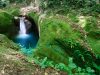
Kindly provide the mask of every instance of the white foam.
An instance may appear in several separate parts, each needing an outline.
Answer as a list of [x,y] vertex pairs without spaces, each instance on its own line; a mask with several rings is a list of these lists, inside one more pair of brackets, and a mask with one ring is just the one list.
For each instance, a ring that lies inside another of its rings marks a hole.
[[19,38],[28,38],[30,36],[27,34],[20,34],[16,37]]

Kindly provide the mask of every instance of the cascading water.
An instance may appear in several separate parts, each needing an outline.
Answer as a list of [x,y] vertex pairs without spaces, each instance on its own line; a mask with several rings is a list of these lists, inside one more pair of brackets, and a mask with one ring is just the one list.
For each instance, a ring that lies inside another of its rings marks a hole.
[[20,44],[21,48],[22,48],[22,52],[26,54],[28,54],[32,53],[33,48],[35,48],[37,43],[37,39],[33,33],[28,33],[30,34],[25,33],[27,32],[27,30],[25,22],[25,17],[19,17],[20,22],[19,25],[20,25],[19,28],[20,26],[19,30],[20,28],[19,33],[16,38],[16,43]]
[[19,20],[20,18],[20,22],[19,29],[20,27],[19,33],[17,37],[22,38],[26,38],[30,35],[26,34],[26,28],[24,20],[25,20],[25,17],[20,17]]
[[20,29],[19,34],[26,34],[26,29],[24,21],[24,17],[20,17]]

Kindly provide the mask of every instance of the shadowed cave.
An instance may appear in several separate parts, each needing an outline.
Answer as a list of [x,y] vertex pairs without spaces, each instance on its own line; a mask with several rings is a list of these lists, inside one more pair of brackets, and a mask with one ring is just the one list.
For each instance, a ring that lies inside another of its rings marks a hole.
[[14,27],[15,31],[14,29],[15,33],[14,37],[15,36],[14,38],[14,42],[17,43],[23,48],[29,49],[30,48],[35,48],[37,43],[39,39],[39,31],[38,26],[35,22],[34,19],[33,19],[30,17],[26,15],[25,16],[21,15],[17,16],[19,17],[14,17],[13,23],[14,21],[14,25],[15,29]]

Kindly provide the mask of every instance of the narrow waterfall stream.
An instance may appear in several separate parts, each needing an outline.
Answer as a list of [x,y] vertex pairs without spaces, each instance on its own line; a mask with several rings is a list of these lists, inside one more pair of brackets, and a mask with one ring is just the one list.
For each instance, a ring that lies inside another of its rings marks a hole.
[[24,21],[24,17],[20,17],[20,29],[19,34],[23,34],[21,35],[26,34],[26,29]]
[[18,43],[19,44],[21,48],[23,53],[28,54],[32,53],[32,51],[36,46],[38,39],[34,34],[34,32],[27,33],[27,27],[25,21],[26,20],[25,17],[19,17],[19,32],[16,38],[16,43]]

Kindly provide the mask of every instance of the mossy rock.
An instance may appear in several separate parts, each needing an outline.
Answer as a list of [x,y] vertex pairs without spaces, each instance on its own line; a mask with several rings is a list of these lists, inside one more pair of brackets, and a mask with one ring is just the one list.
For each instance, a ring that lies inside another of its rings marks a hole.
[[38,23],[39,15],[38,14],[34,12],[29,12],[31,13],[26,14],[33,19],[34,19],[35,22]]
[[10,31],[13,24],[12,21],[12,16],[5,11],[1,10],[0,11],[0,33],[8,33]]
[[[48,16],[50,17],[44,17],[46,18],[39,23],[40,29],[40,36],[38,44],[35,52],[34,55],[38,56],[42,58],[42,57],[46,57],[58,63],[63,63],[67,65],[68,63],[68,58],[69,56],[75,58],[75,57],[76,56],[76,58],[78,58],[77,56],[79,55],[75,55],[74,57],[74,52],[78,50],[82,53],[79,54],[82,54],[84,57],[83,53],[86,53],[84,52],[89,50],[89,48],[88,47],[80,36],[80,33],[77,33],[77,31],[74,31],[70,24],[63,20],[63,19],[52,16]],[[92,54],[90,50],[89,52],[92,57]],[[78,62],[80,61],[79,59]]]
[[6,36],[2,34],[0,34],[0,48],[2,46],[8,48],[14,49],[15,50],[19,50],[19,46],[13,42],[13,41],[8,39],[7,36]]
[[48,17],[41,21],[42,23],[39,24],[40,28],[40,38],[36,49],[37,49],[34,54],[35,55],[41,57],[46,57],[56,62],[57,63],[61,63],[61,62],[67,65],[68,63],[68,57],[66,53],[67,52],[62,51],[64,50],[60,48],[62,47],[59,47],[56,43],[55,45],[55,40],[56,38],[63,39],[70,38],[72,35],[69,34],[73,33],[71,28],[70,25],[63,21],[59,19],[57,19],[53,17],[51,18]]

